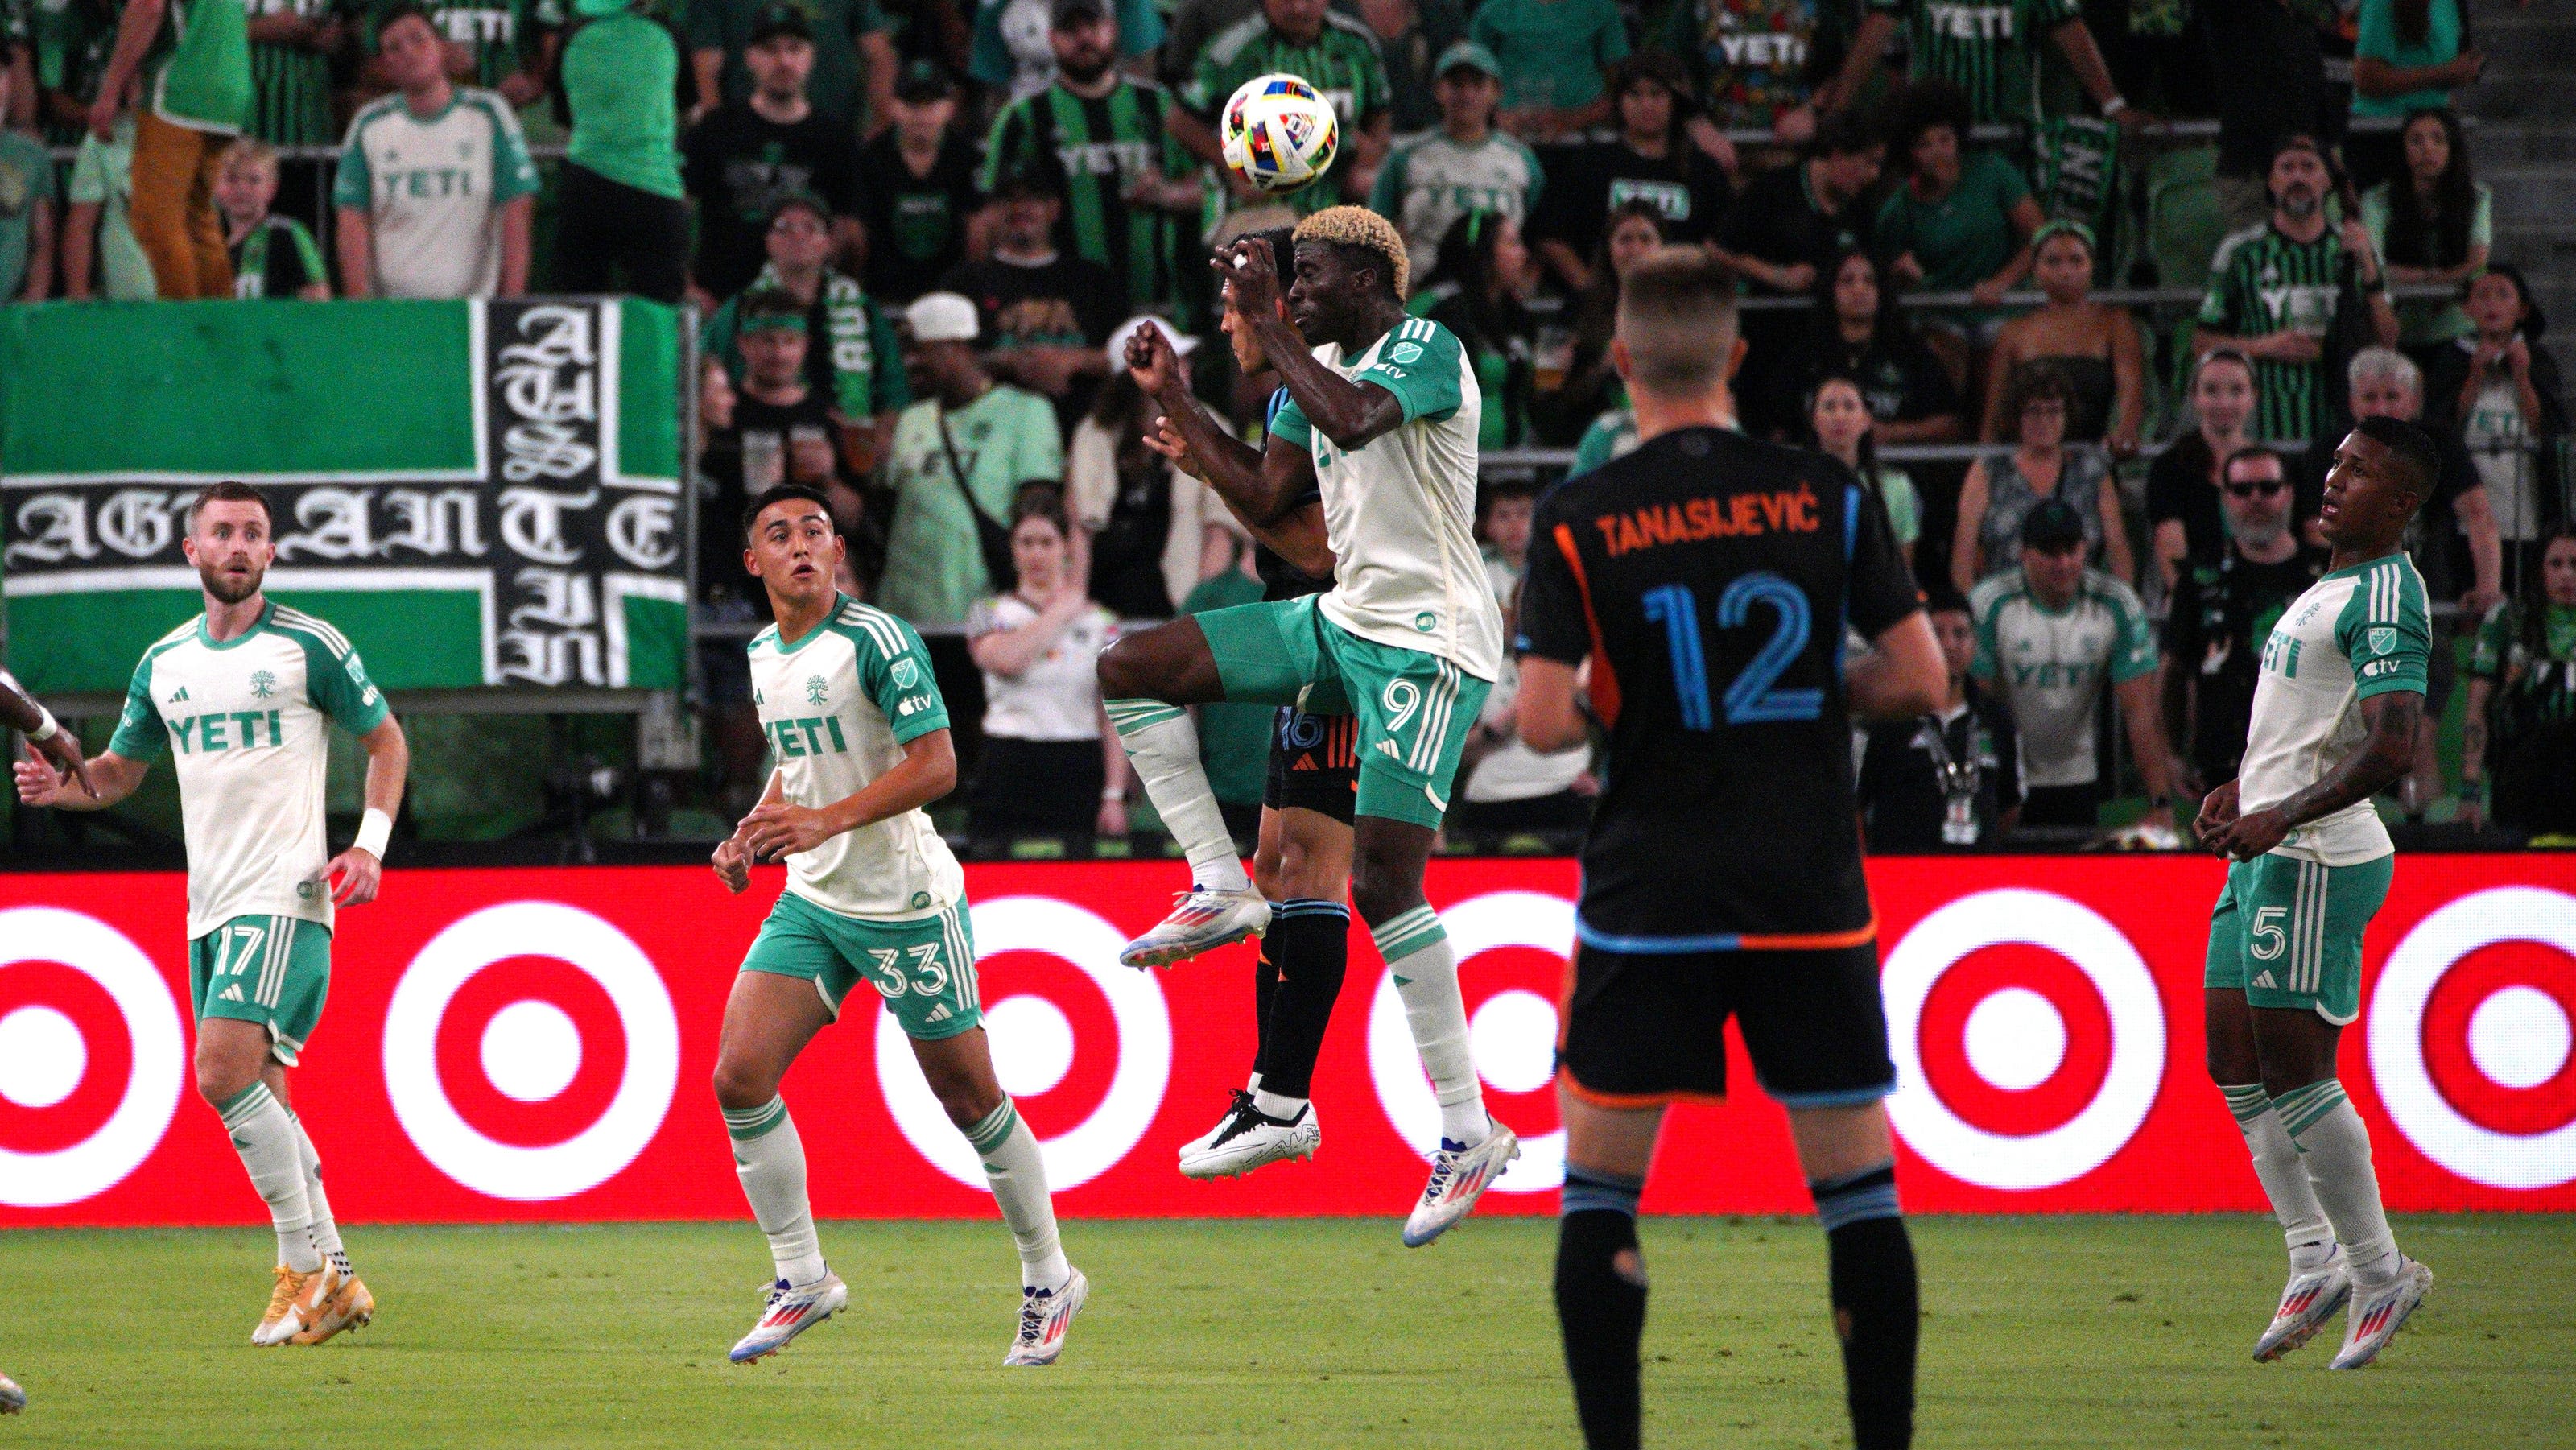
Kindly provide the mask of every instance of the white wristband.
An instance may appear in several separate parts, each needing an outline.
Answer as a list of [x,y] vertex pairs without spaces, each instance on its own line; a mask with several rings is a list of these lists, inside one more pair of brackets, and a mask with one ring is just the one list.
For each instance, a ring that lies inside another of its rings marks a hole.
[[59,732],[58,722],[44,706],[39,703],[40,724],[36,730],[28,733],[26,738],[32,742],[42,742],[54,738]]
[[1104,787],[1101,793],[1101,799],[1104,803],[1111,802],[1124,803],[1127,799],[1127,791],[1124,787],[1112,785]]
[[367,851],[381,862],[385,856],[393,824],[391,816],[379,809],[370,808],[364,813],[353,847]]
[[2128,108],[2128,103],[2123,96],[2116,95],[2100,105],[2100,114],[2105,119],[2115,118]]

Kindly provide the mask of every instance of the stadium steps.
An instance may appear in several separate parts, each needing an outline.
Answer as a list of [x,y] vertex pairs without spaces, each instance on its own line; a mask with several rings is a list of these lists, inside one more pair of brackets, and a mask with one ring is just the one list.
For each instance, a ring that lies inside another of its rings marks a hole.
[[2559,0],[2537,0],[2526,10],[2513,0],[2471,0],[2471,32],[2490,59],[2479,84],[2459,95],[2463,111],[2479,119],[2472,141],[2480,179],[2494,191],[2494,256],[2523,266],[2554,325],[2548,341],[2563,365],[2575,357],[2576,295],[2576,178],[2576,96],[2566,77],[2576,66],[2576,10]]

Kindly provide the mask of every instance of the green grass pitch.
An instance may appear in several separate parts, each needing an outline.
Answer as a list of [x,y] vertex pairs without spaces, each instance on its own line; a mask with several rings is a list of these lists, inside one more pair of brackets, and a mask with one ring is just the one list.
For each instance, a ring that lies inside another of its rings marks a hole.
[[[266,1296],[266,1236],[253,1230],[0,1233],[0,1363],[31,1391],[29,1413],[0,1423],[0,1446],[116,1447],[892,1445],[1403,1447],[1576,1445],[1550,1301],[1551,1220],[1471,1221],[1431,1250],[1402,1250],[1393,1221],[1067,1223],[1066,1242],[1095,1285],[1064,1362],[1049,1371],[1001,1370],[1016,1298],[1016,1264],[999,1224],[828,1223],[824,1246],[853,1289],[851,1310],[762,1366],[729,1367],[724,1350],[751,1323],[767,1255],[750,1225],[352,1229],[351,1248],[383,1307],[376,1326],[316,1350],[251,1350],[245,1338]],[[2440,1275],[2431,1300],[2376,1369],[2329,1376],[2330,1339],[2270,1368],[2245,1357],[2279,1287],[2280,1245],[2267,1219],[2234,1217],[1914,1218],[1925,1306],[1919,1443],[1929,1446],[2499,1446],[2576,1444],[2576,1218],[2505,1216],[2401,1219],[2400,1239]],[[1644,1232],[1653,1292],[1645,1350],[1649,1445],[1828,1446],[1847,1443],[1838,1360],[1825,1311],[1822,1237],[1806,1219],[1649,1219]]]

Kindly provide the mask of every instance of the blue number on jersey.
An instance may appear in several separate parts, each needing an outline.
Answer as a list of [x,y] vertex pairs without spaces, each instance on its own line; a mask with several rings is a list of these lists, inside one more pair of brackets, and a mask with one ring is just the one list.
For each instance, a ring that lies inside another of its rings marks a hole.
[[[1812,720],[1821,716],[1822,690],[1814,688],[1781,689],[1775,683],[1804,650],[1812,631],[1811,607],[1804,593],[1787,578],[1766,570],[1735,578],[1719,598],[1716,622],[1721,629],[1743,627],[1754,604],[1770,604],[1779,616],[1771,636],[1724,693],[1725,719],[1729,725]],[[1714,719],[1695,595],[1687,585],[1667,583],[1642,595],[1645,617],[1664,624],[1676,694],[1685,729],[1712,731]]]

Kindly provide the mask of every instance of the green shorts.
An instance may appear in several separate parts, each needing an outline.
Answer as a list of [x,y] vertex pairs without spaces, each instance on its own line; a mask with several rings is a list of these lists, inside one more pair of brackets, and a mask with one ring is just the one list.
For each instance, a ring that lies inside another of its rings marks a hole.
[[878,990],[905,1033],[916,1040],[936,1040],[957,1035],[981,1024],[981,1011],[970,920],[962,901],[930,916],[906,920],[871,920],[840,915],[785,892],[767,916],[740,969],[801,978],[812,982],[836,1020],[851,989],[863,980]]
[[2332,1024],[2347,1025],[2358,1017],[2364,930],[2387,895],[2393,876],[2394,855],[2337,868],[2274,853],[2232,865],[2212,914],[2204,987],[2241,990],[2252,1007],[2312,1009]]
[[189,942],[190,996],[198,1019],[219,1018],[259,1023],[271,1036],[273,1057],[292,1067],[321,1017],[329,985],[331,929],[315,922],[291,916],[242,915]]
[[1210,645],[1228,701],[1294,706],[1311,714],[1354,714],[1358,720],[1356,748],[1359,766],[1355,814],[1392,818],[1437,830],[1445,814],[1460,753],[1492,686],[1438,655],[1364,640],[1321,616],[1313,596],[1248,604],[1195,615]]

